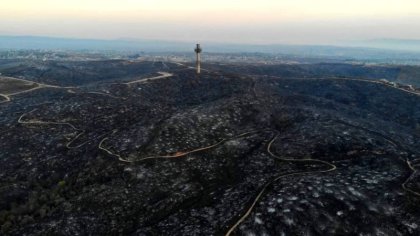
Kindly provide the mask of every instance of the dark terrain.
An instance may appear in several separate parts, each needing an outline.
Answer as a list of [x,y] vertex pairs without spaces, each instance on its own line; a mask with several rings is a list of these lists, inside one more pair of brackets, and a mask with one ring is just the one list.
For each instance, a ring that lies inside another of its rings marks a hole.
[[[0,66],[2,75],[65,88],[48,87],[10,96],[10,101],[0,100],[0,222],[2,235],[308,235],[420,235],[420,142],[420,95],[373,81],[385,78],[393,82],[402,77],[401,69],[337,64],[260,66],[238,65],[231,67],[215,64],[203,66],[209,70],[197,77],[193,70],[184,65],[167,62],[131,61],[105,61],[75,62],[2,60]],[[159,72],[173,73],[172,77],[127,84],[122,83],[157,76]],[[15,90],[24,91],[29,84],[17,84]],[[410,78],[410,84],[419,84],[419,79]]]

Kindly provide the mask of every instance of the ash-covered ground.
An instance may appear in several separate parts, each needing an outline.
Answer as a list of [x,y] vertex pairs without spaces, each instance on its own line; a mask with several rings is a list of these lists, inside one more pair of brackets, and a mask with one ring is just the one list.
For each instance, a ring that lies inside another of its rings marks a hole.
[[0,66],[3,78],[0,100],[0,222],[2,235],[420,235],[420,94],[381,83],[374,79],[320,77],[276,76],[272,70],[269,76],[252,71],[245,65],[234,73],[227,73],[215,64],[198,76],[187,65],[165,62],[108,61],[85,63],[35,63],[22,65],[9,60]]

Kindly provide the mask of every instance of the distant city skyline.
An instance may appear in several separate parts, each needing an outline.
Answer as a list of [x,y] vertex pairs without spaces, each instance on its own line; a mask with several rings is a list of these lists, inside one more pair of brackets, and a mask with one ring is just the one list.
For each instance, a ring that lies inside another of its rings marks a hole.
[[0,9],[0,35],[36,35],[62,37],[111,39],[129,38],[138,39],[152,39],[178,41],[187,41],[268,44],[333,44],[345,41],[384,38],[420,39],[420,16],[420,3],[416,0],[354,0],[350,1],[336,0],[261,0],[257,1],[245,0],[202,0],[198,1],[186,0],[174,1],[168,0],[39,0],[3,0]]

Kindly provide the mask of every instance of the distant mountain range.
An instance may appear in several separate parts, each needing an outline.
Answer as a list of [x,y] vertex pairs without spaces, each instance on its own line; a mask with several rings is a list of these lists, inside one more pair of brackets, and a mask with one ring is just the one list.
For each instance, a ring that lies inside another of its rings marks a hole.
[[[380,39],[379,40],[361,41],[355,41],[346,43],[339,46],[303,45],[256,45],[234,44],[212,43],[203,43],[205,52],[246,53],[272,53],[303,57],[320,57],[371,60],[385,59],[412,60],[420,60],[420,40]],[[54,50],[58,49],[71,50],[126,51],[163,52],[189,52],[193,50],[195,42],[187,42],[165,41],[154,40],[120,39],[113,40],[91,39],[63,38],[32,36],[0,36],[0,49],[33,49]]]
[[350,42],[343,45],[349,46],[364,47],[381,49],[396,50],[400,50],[415,52],[420,52],[420,40],[398,39],[372,39],[374,40],[356,41]]

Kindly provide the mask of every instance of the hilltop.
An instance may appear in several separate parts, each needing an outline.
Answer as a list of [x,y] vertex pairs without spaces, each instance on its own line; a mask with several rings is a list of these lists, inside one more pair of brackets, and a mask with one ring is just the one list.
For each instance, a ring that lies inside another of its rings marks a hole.
[[[4,235],[45,235],[49,234],[72,235],[198,235],[322,235],[353,234],[418,235],[420,231],[418,206],[420,198],[420,176],[417,171],[420,165],[420,91],[378,81],[384,75],[394,78],[397,72],[388,68],[366,70],[360,75],[360,67],[352,65],[273,65],[260,67],[243,64],[228,67],[217,63],[204,65],[204,72],[198,77],[186,62],[113,60],[88,62],[33,62],[8,60],[1,63],[0,99],[0,222]],[[343,76],[331,76],[338,69]]]

